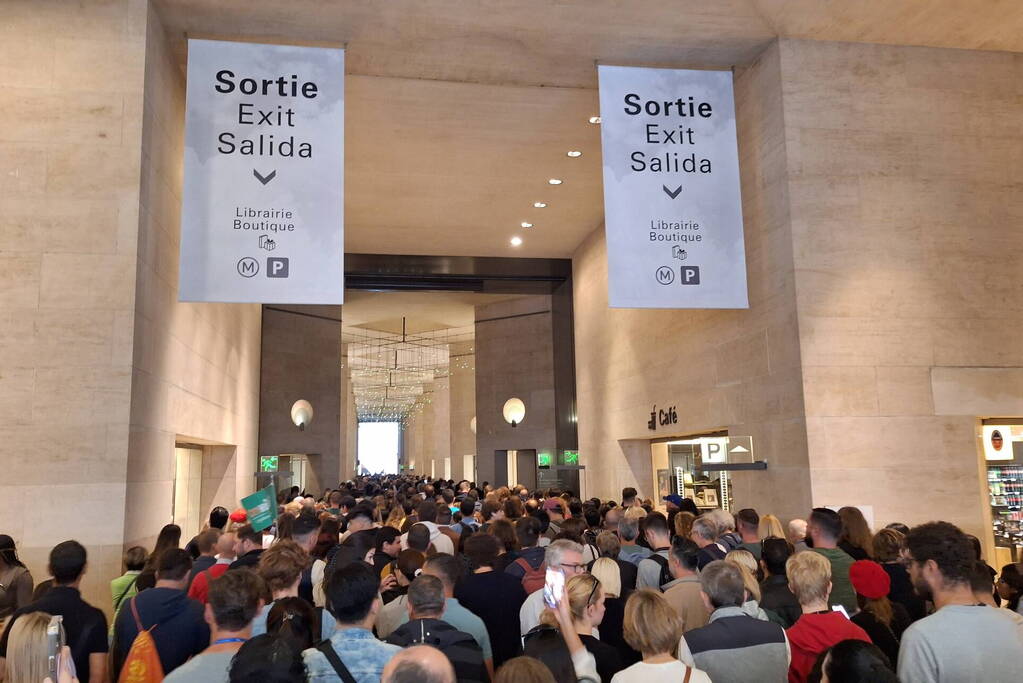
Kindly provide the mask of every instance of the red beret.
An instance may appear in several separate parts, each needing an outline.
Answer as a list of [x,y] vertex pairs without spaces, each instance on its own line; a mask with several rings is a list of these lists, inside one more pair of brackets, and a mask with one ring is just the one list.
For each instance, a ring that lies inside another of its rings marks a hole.
[[230,514],[230,520],[236,523],[241,523],[246,521],[247,517],[245,510],[243,508],[239,508]]
[[890,578],[887,572],[877,563],[870,560],[859,560],[852,564],[849,571],[850,582],[856,592],[868,599],[876,599],[887,596],[890,590]]

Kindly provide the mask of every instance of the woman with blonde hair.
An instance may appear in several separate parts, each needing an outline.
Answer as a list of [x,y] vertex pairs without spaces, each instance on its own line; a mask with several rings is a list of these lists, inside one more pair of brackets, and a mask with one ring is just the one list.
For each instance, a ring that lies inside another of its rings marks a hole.
[[642,660],[619,672],[611,679],[611,683],[710,683],[710,678],[705,672],[685,665],[674,656],[683,632],[682,620],[660,592],[645,587],[634,592],[627,601],[625,611],[624,636],[629,645],[642,653]]
[[[594,656],[601,680],[608,680],[623,668],[618,653],[614,647],[594,637],[593,633],[597,630],[603,619],[605,611],[605,594],[600,581],[591,574],[579,574],[568,579],[565,585],[564,597],[567,601],[572,620],[572,626],[587,650]],[[558,627],[557,615],[549,608],[540,616],[540,623],[547,626]]]
[[758,563],[750,551],[743,549],[735,549],[726,554],[724,561],[738,568],[742,576],[746,595],[746,599],[742,606],[743,611],[750,616],[763,621],[767,621],[768,617],[765,611],[758,606],[761,598],[761,590],[756,578],[756,572],[758,568]]
[[391,509],[383,526],[389,526],[401,531],[405,519],[404,508],[399,504],[395,504]]
[[605,596],[604,616],[598,628],[600,640],[614,647],[622,663],[626,664],[638,661],[640,656],[625,640],[623,636],[624,614],[627,595],[634,589],[623,586],[621,566],[613,559],[602,557],[593,562],[590,572],[600,583]]
[[[6,683],[41,683],[45,680],[49,680],[49,659],[47,631],[51,618],[49,614],[41,612],[32,612],[23,615],[14,622],[9,631],[6,659],[7,674],[5,679]],[[59,658],[58,683],[78,682],[71,674],[72,655],[69,646],[62,646]]]
[[614,560],[607,557],[600,557],[593,564],[590,569],[590,573],[599,581],[606,598],[620,598],[622,590],[621,587],[621,574],[619,566]]
[[770,538],[786,538],[783,527],[779,518],[771,514],[767,514],[760,518],[759,530],[758,532],[761,539]]

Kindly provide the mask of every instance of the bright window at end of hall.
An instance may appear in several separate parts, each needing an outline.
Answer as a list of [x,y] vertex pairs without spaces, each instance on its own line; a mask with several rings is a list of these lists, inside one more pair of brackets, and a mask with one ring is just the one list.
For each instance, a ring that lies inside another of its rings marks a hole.
[[398,473],[398,458],[401,430],[399,422],[360,422],[358,426],[358,455],[360,472],[364,470],[370,473]]

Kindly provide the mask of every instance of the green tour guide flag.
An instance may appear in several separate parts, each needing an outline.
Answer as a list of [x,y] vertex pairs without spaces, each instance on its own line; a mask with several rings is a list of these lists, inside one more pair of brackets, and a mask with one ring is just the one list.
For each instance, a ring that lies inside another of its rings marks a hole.
[[240,500],[242,506],[245,510],[249,521],[255,531],[261,531],[270,527],[275,519],[276,507],[276,495],[275,488],[272,484]]

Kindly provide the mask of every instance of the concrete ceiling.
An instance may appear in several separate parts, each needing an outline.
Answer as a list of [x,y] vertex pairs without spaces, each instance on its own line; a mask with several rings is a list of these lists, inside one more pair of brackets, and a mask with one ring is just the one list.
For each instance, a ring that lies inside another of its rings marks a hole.
[[[346,252],[566,258],[602,220],[599,130],[586,119],[597,112],[596,63],[727,68],[749,62],[775,37],[1023,51],[1023,15],[1019,0],[854,0],[490,0],[156,0],[157,7],[182,67],[186,56],[185,36],[346,47]],[[524,238],[521,248],[508,244],[513,234]],[[584,152],[577,160],[564,156],[570,148]],[[550,176],[565,179],[561,187],[547,185]],[[533,209],[534,201],[548,202],[548,208]],[[528,230],[519,227],[522,220],[535,224]]]

